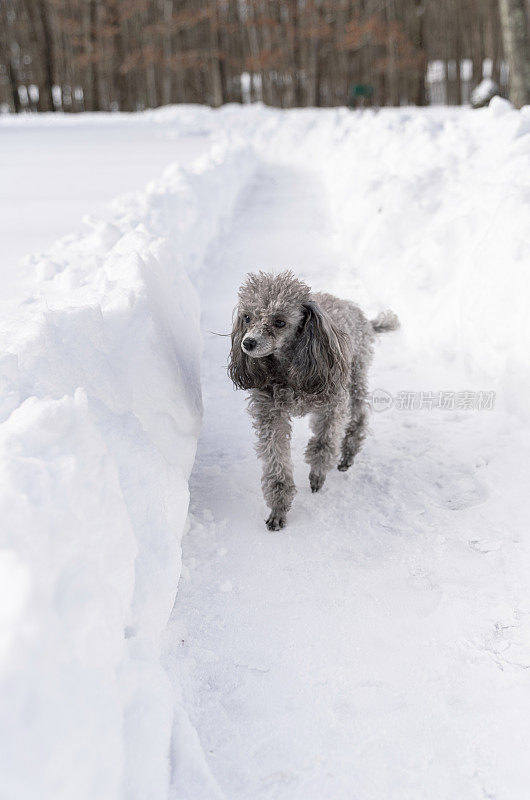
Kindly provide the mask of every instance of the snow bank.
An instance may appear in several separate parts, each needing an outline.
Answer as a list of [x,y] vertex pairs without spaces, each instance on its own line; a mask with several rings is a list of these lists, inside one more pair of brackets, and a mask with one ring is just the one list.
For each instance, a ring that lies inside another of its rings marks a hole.
[[253,156],[243,148],[231,147],[216,150],[187,170],[174,166],[143,192],[117,200],[112,223],[87,220],[88,232],[61,240],[46,254],[32,257],[35,293],[13,311],[0,330],[0,740],[1,795],[7,798],[52,800],[165,797],[169,783],[169,752],[175,705],[168,678],[159,661],[159,641],[174,600],[180,568],[180,540],[187,516],[189,474],[193,463],[201,413],[199,366],[201,345],[198,298],[190,279],[254,169]]
[[497,390],[499,403],[509,410],[528,415],[530,323],[528,304],[530,286],[528,233],[530,226],[527,177],[530,172],[530,106],[516,112],[506,100],[494,98],[488,109],[478,111],[441,108],[353,112],[343,109],[321,111],[310,109],[284,113],[256,106],[246,115],[233,106],[224,109],[222,119],[228,130],[236,129],[255,145],[261,157],[316,170],[325,184],[341,249],[347,256],[336,268],[334,284],[360,301],[372,314],[385,307],[394,309],[401,317],[404,342],[421,363],[441,353],[451,369],[456,365],[478,383]]
[[[448,365],[459,364],[464,372],[494,389],[507,409],[527,414],[526,390],[530,390],[528,351],[530,340],[528,241],[530,210],[526,177],[530,171],[530,115],[507,108],[498,116],[495,103],[485,111],[462,111],[459,116],[422,114],[410,109],[395,115],[364,115],[359,119],[337,120],[334,138],[324,156],[326,181],[340,238],[351,259],[340,266],[345,274],[355,271],[365,288],[369,305],[394,308],[402,319],[405,342],[420,362],[440,352]],[[405,151],[399,146],[403,136],[410,143]]]
[[526,305],[530,288],[528,240],[530,209],[526,176],[530,170],[530,106],[518,111],[502,98],[494,98],[488,109],[411,108],[356,112],[342,108],[330,110],[302,109],[286,113],[257,104],[250,107],[226,106],[218,110],[193,107],[163,109],[157,118],[167,124],[173,119],[176,130],[195,130],[252,145],[262,159],[315,170],[325,184],[341,249],[348,257],[337,266],[336,283],[374,312],[388,306],[401,316],[406,344],[421,362],[442,351],[449,366],[459,365],[462,371],[498,392],[498,400],[509,410],[527,414],[526,393],[530,388],[527,352],[530,344],[530,316]]

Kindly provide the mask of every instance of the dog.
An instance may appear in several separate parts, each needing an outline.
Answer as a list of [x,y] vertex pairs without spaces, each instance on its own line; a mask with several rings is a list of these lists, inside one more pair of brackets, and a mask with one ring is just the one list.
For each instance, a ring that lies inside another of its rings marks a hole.
[[266,521],[267,528],[274,531],[283,528],[296,491],[290,450],[291,418],[311,414],[310,426],[313,434],[305,450],[305,460],[310,465],[309,481],[312,493],[320,490],[330,469],[338,462],[338,469],[345,472],[352,464],[366,435],[368,415],[367,392],[367,374],[372,358],[375,335],[399,328],[399,320],[393,312],[384,312],[370,322],[356,304],[325,293],[312,293],[310,287],[288,270],[276,275],[260,271],[249,275],[239,290],[237,307],[234,313],[228,374],[236,388],[250,390],[249,409],[257,436],[257,454],[263,460],[262,489],[270,514]]

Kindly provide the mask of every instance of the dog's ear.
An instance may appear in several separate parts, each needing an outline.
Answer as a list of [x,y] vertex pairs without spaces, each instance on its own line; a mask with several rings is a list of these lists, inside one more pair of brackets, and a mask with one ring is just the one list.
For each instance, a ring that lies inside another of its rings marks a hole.
[[228,364],[228,375],[236,387],[241,389],[264,388],[267,384],[267,380],[269,372],[269,358],[253,358],[244,353],[241,346],[244,335],[244,323],[236,307],[233,317],[233,325],[231,335],[231,349]]
[[347,337],[337,329],[328,315],[313,301],[308,301],[303,304],[303,318],[296,339],[291,366],[295,383],[305,392],[311,394],[319,393],[327,388],[336,388],[340,385],[346,386],[351,366],[351,353]]

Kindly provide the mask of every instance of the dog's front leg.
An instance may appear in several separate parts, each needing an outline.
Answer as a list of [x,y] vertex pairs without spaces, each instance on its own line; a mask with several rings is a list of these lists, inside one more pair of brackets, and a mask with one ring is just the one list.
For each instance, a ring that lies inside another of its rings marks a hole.
[[348,396],[345,392],[340,394],[338,398],[313,414],[310,423],[313,435],[309,441],[305,453],[305,460],[310,466],[309,482],[312,492],[318,491],[324,484],[327,472],[335,465],[339,451],[345,425],[348,406]]
[[287,513],[291,506],[296,489],[294,484],[293,471],[290,448],[291,430],[290,416],[287,411],[275,405],[271,397],[264,392],[256,392],[252,395],[249,407],[253,418],[253,424],[258,436],[256,448],[258,455],[263,460],[262,488],[265,500],[271,511],[266,523],[269,530],[278,530],[285,526]]

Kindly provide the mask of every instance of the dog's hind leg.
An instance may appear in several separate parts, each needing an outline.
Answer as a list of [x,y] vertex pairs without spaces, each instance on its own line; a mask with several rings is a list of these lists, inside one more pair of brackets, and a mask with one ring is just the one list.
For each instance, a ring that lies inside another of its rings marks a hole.
[[360,371],[354,363],[352,370],[349,404],[349,418],[341,448],[341,457],[337,467],[341,471],[346,471],[353,463],[355,457],[362,445],[367,433],[368,423],[368,409],[366,403],[367,383],[365,370]]
[[344,391],[335,402],[314,413],[311,418],[311,428],[314,434],[308,443],[305,453],[305,460],[310,466],[309,482],[312,491],[316,492],[323,486],[327,473],[336,462],[338,455],[348,409],[348,396]]

